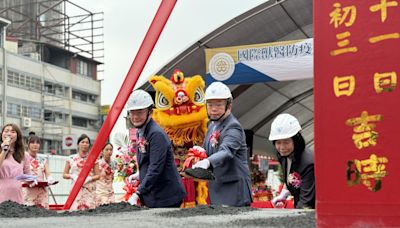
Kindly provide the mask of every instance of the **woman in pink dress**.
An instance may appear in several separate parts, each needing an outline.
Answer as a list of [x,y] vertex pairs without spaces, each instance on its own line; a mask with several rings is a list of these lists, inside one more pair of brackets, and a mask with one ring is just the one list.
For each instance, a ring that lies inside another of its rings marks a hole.
[[[48,168],[48,162],[46,158],[40,157],[37,155],[39,151],[41,143],[39,136],[34,135],[29,138],[28,143],[28,152],[25,153],[25,155],[29,161],[31,174],[37,176],[39,181],[45,181],[46,178],[49,184],[55,183],[54,177],[50,176],[49,166]],[[35,205],[39,207],[48,208],[48,193],[46,187],[39,187],[33,186],[35,187],[23,188],[24,204],[31,206]]]
[[[70,157],[70,159],[66,161],[66,164],[64,169],[63,178],[72,180],[72,185],[73,187],[84,165],[86,160],[89,153],[90,146],[91,146],[89,137],[85,134],[82,134],[78,139],[78,153]],[[74,202],[71,207],[71,210],[79,210],[92,209],[96,207],[95,187],[95,181],[99,179],[99,169],[97,161],[90,173],[87,177]]]
[[113,180],[114,176],[113,165],[111,161],[111,157],[113,152],[113,146],[111,143],[107,143],[103,149],[102,152],[102,156],[100,160],[99,159],[100,178],[96,183],[96,190],[97,204],[100,205],[114,203],[115,199],[114,200]]
[[0,203],[9,200],[22,204],[23,202],[22,187],[22,183],[15,178],[18,176],[24,174],[30,174],[29,163],[25,155],[22,132],[18,126],[14,124],[6,124],[2,130],[1,136],[2,140],[1,144],[0,163]]

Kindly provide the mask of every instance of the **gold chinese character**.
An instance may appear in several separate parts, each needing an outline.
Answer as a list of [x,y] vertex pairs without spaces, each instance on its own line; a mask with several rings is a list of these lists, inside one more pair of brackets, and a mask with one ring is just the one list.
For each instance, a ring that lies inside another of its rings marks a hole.
[[360,117],[351,118],[346,121],[346,125],[353,127],[353,134],[352,139],[355,145],[358,149],[361,149],[372,146],[375,146],[377,142],[378,133],[372,130],[377,126],[374,124],[368,122],[374,122],[383,120],[383,116],[379,114],[377,115],[373,115],[369,116],[367,111],[363,111]]
[[[342,8],[340,3],[335,2],[337,3],[332,4],[335,9],[328,15],[331,17],[330,24],[334,24],[334,27],[337,28],[344,23],[345,26],[348,27],[352,25],[355,21],[356,17],[356,7],[353,5],[345,7]],[[349,19],[346,21],[347,17]]]
[[396,72],[388,72],[384,73],[375,73],[374,76],[374,88],[377,94],[378,93],[387,92],[391,92],[396,88],[397,84],[397,76]]
[[386,20],[387,16],[387,8],[390,7],[398,6],[398,2],[396,1],[391,1],[387,2],[387,0],[380,0],[380,2],[381,3],[370,6],[369,10],[372,12],[376,12],[380,10],[381,12],[381,22],[384,22]]
[[335,56],[346,53],[350,52],[354,52],[353,53],[358,51],[358,48],[356,47],[345,47],[348,46],[350,42],[347,38],[351,35],[350,32],[344,32],[336,35],[336,37],[338,40],[342,40],[337,43],[337,44],[340,49],[337,49],[330,52],[331,56]]
[[353,93],[355,89],[355,77],[352,75],[348,76],[340,76],[342,77],[336,76],[335,75],[333,83],[334,85],[334,92],[336,97],[343,96],[351,96]]
[[400,33],[392,33],[388,34],[380,35],[369,38],[369,42],[372,43],[376,43],[384,40],[393,39],[399,39],[400,37]]
[[[381,179],[386,176],[387,176],[387,172],[385,169],[388,162],[388,159],[385,157],[379,157],[375,154],[371,154],[369,158],[370,159],[360,160],[355,159],[354,162],[355,165],[357,170],[360,174],[361,179],[363,184],[370,190],[375,192],[379,190],[381,187]],[[375,184],[371,183],[375,181]]]

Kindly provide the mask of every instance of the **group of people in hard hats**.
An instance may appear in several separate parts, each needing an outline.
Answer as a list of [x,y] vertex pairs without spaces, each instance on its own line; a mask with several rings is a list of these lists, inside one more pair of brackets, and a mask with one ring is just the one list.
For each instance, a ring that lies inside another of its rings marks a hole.
[[[205,94],[206,105],[209,123],[203,146],[207,153],[208,157],[195,163],[191,168],[211,169],[216,179],[209,181],[209,194],[211,205],[248,206],[252,203],[250,174],[247,158],[247,148],[244,130],[239,122],[232,113],[232,103],[233,99],[230,89],[224,84],[220,82],[214,82],[207,87]],[[138,143],[137,161],[139,168],[138,172],[129,176],[130,180],[140,180],[140,184],[136,192],[129,198],[128,202],[135,206],[139,202],[149,207],[179,207],[186,194],[174,162],[171,142],[167,135],[152,118],[153,107],[154,103],[150,94],[142,90],[134,90],[127,103],[128,118],[133,126],[138,129],[137,133]],[[277,197],[272,200],[273,205],[279,205],[291,194],[294,198],[294,207],[299,208],[315,208],[315,185],[313,152],[305,148],[305,142],[300,132],[301,128],[298,120],[290,114],[279,114],[272,123],[269,139],[274,144],[279,161],[282,166],[285,186]]]
[[[232,113],[232,105],[233,99],[230,89],[224,84],[220,82],[214,82],[207,87],[205,94],[206,105],[209,122],[203,146],[208,157],[193,164],[192,168],[211,169],[216,179],[208,182],[209,195],[211,204],[241,207],[248,206],[252,203],[250,170],[249,172],[246,140],[244,130],[239,122]],[[152,118],[154,102],[150,94],[142,90],[134,90],[127,103],[128,118],[130,122],[137,130],[136,156],[139,170],[127,179],[131,180],[139,180],[140,184],[135,193],[131,195],[128,202],[135,206],[139,202],[148,207],[179,207],[185,197],[186,193],[174,161],[173,149],[171,141],[166,133]],[[277,116],[272,123],[269,138],[276,150],[278,159],[282,167],[284,186],[279,195],[270,202],[276,206],[283,203],[290,195],[294,197],[294,207],[299,208],[315,208],[315,193],[314,156],[312,151],[305,148],[305,141],[300,132],[302,127],[299,122],[294,116],[285,113]],[[28,156],[24,151],[21,132],[16,125],[11,124],[3,127],[0,157],[0,202],[9,199],[19,202],[24,202],[20,185],[15,179],[15,175],[31,174],[32,158],[37,157],[34,153]],[[72,209],[81,209],[94,208],[98,203],[95,195],[102,195],[101,203],[111,203],[114,197],[112,189],[112,173],[107,172],[112,152],[112,144],[107,144],[104,150],[108,149],[108,153],[103,153],[103,159],[96,163],[73,204]],[[83,164],[89,152],[90,142],[88,135],[82,135],[78,140],[78,153],[67,161],[64,171],[63,178],[76,181]],[[44,177],[50,182],[54,181],[45,165],[43,165]],[[33,151],[38,150],[37,146],[39,142],[37,137],[29,141]],[[96,189],[94,182],[100,179],[105,181]],[[42,193],[47,196],[47,192]]]

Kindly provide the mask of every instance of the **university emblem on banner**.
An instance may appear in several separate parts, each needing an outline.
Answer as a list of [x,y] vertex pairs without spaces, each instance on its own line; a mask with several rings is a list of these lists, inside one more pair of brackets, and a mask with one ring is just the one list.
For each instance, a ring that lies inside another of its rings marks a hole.
[[225,53],[218,53],[212,57],[209,63],[209,71],[211,75],[215,80],[222,81],[229,79],[233,74],[235,67],[235,63],[233,59],[229,54]]

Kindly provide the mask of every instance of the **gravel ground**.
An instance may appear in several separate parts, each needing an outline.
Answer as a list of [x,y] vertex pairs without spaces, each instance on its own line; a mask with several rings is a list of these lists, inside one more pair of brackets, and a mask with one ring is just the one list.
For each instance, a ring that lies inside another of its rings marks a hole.
[[112,213],[127,212],[141,210],[145,210],[148,208],[133,206],[129,204],[124,202],[111,204],[107,205],[102,205],[96,208],[82,211],[54,211],[36,207],[34,206],[29,206],[21,205],[11,201],[7,201],[0,204],[0,218],[26,218],[49,217],[76,216],[92,216],[102,214]]
[[233,207],[211,206],[199,206],[195,208],[193,208],[183,209],[165,212],[159,214],[160,216],[167,217],[183,218],[184,217],[202,216],[209,215],[231,215],[240,214],[245,212],[259,210],[255,208],[245,207]]
[[0,206],[0,227],[55,227],[59,228],[64,227],[94,227],[98,228],[121,227],[182,227],[232,227],[315,227],[315,217],[314,210],[258,209],[245,207],[241,208],[214,206],[202,206],[190,209],[172,209],[168,208],[154,209],[148,209],[137,207],[124,203],[118,203],[100,207],[93,210],[69,212],[62,212],[50,211],[38,208],[19,205],[11,202],[3,202]]

